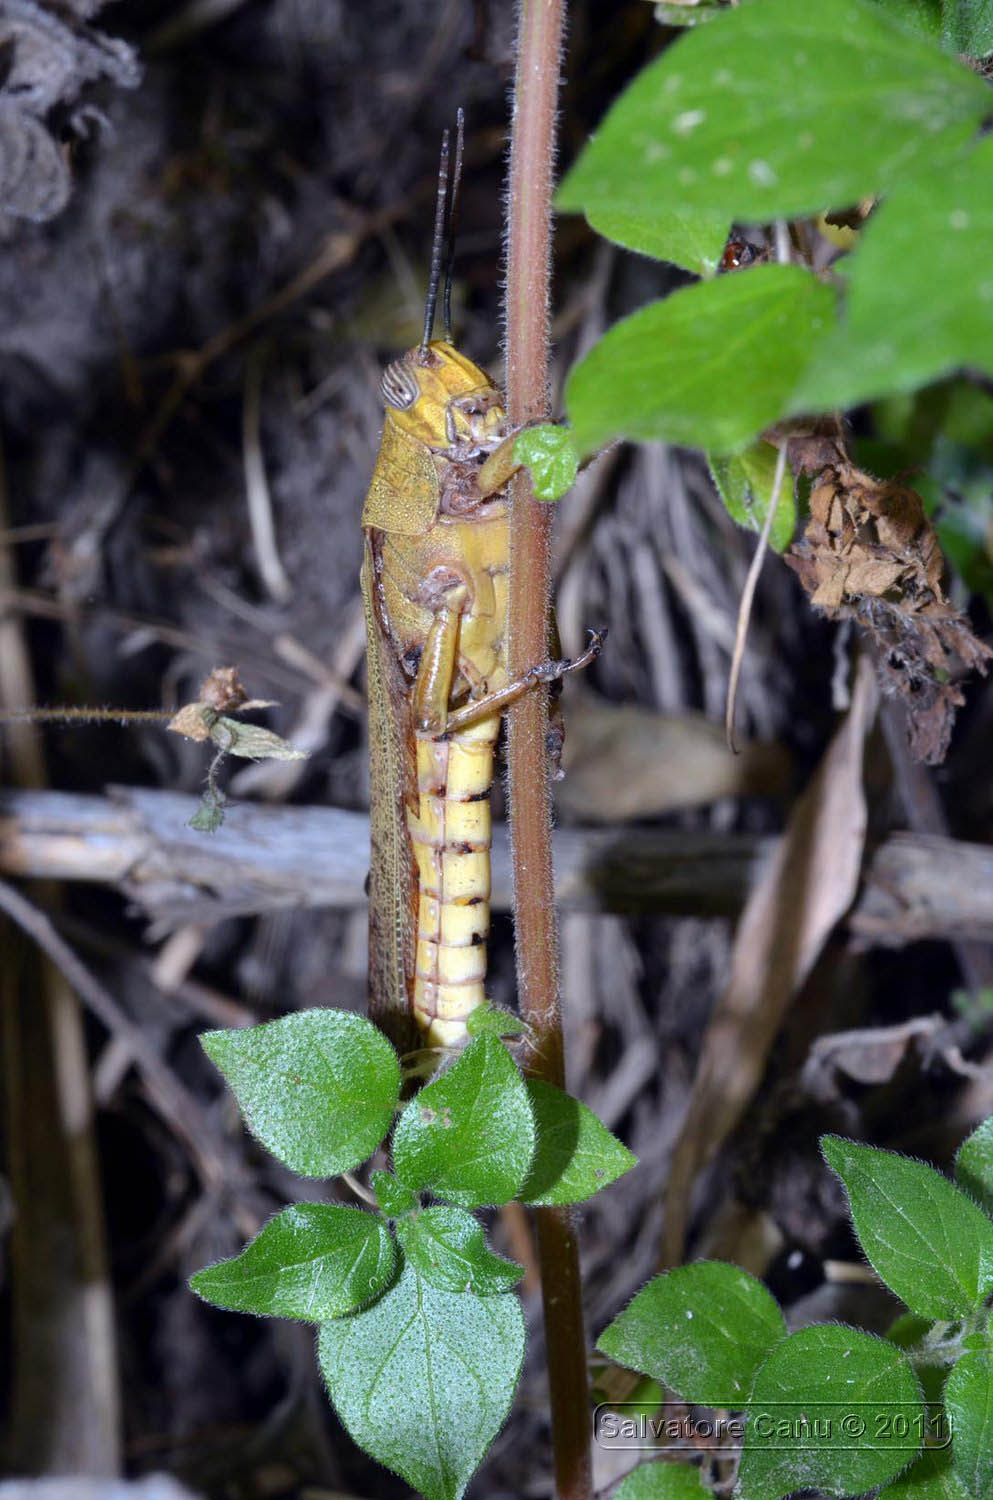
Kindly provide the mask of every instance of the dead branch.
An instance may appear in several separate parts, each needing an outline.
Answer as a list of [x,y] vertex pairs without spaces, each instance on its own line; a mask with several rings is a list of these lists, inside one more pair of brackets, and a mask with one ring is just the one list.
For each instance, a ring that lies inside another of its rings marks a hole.
[[[364,814],[333,808],[268,806],[244,803],[229,807],[223,828],[209,837],[187,827],[197,799],[170,791],[116,787],[106,797],[10,790],[0,793],[0,875],[107,883],[127,894],[163,934],[191,920],[205,926],[226,916],[295,908],[357,908],[363,904],[368,857],[368,821]],[[642,915],[736,916],[777,845],[777,839],[624,826],[611,829],[557,829],[554,838],[557,901],[564,910]],[[993,848],[936,836],[895,832],[867,857],[859,893],[847,919],[848,931],[869,943],[895,946],[935,937],[993,941]],[[495,828],[493,906],[510,909],[510,876],[506,829]]]

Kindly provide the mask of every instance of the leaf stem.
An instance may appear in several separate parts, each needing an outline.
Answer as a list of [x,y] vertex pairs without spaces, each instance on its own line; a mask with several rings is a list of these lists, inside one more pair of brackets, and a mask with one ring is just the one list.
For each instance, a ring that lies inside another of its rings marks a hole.
[[[552,169],[555,141],[555,118],[565,0],[520,0],[510,161],[506,310],[508,415],[515,426],[548,416],[548,379]],[[529,1072],[562,1088],[564,1069],[550,842],[551,816],[546,741],[548,718],[547,688],[539,688],[523,697],[509,714],[509,779],[515,896],[518,990],[522,1013],[535,1036]],[[548,1355],[551,1413],[557,1494],[563,1500],[587,1500],[591,1494],[589,1394],[577,1243],[568,1209],[538,1208],[535,1212]],[[512,480],[509,652],[511,674],[516,676],[548,655],[550,510],[535,500],[526,470]]]

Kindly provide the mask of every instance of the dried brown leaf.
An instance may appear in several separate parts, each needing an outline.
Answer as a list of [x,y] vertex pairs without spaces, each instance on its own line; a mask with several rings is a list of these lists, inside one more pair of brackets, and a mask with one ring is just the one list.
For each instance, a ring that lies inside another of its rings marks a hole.
[[863,745],[875,713],[877,691],[872,666],[864,657],[859,664],[850,710],[837,731],[816,774],[794,808],[785,833],[748,900],[735,937],[730,980],[705,1033],[687,1114],[671,1162],[665,1205],[663,1265],[679,1262],[685,1241],[689,1198],[695,1176],[739,1123],[763,1075],[771,1046],[790,1004],[809,973],[832,930],[851,905],[857,891],[866,827],[866,807],[862,784]]
[[166,726],[167,730],[181,735],[195,742],[206,742],[210,737],[211,725],[205,717],[203,705],[199,702],[185,705],[173,717]]
[[236,666],[213,668],[201,685],[199,700],[180,709],[165,727],[196,742],[211,741],[222,751],[245,758],[290,760],[306,758],[306,753],[295,749],[284,739],[268,729],[232,718],[230,714],[274,706],[270,700],[249,699]]
[[[49,129],[45,118],[56,105],[66,106],[76,100],[87,83],[108,78],[120,86],[135,87],[141,77],[135,50],[122,40],[110,37],[84,23],[99,6],[99,0],[77,0],[67,5],[46,4],[39,0],[4,0],[0,7],[0,55],[4,64],[0,81],[0,215],[40,222],[53,218],[66,204],[71,186],[66,154]],[[81,130],[88,113],[85,106],[68,120]]]
[[572,698],[564,747],[564,778],[556,789],[556,804],[580,820],[613,822],[648,817],[729,797],[780,795],[790,782],[790,761],[787,752],[777,744],[744,744],[737,756],[729,749],[721,728],[699,714],[661,714],[636,705],[614,705],[585,692]]
[[954,678],[964,669],[987,670],[993,652],[973,635],[966,619],[947,604],[942,587],[943,559],[938,541],[917,493],[900,480],[882,482],[853,465],[836,442],[829,463],[814,471],[813,463],[831,455],[831,444],[824,438],[796,439],[790,447],[792,461],[803,471],[817,473],[810,501],[810,519],[803,536],[786,558],[815,605],[834,618],[854,618],[871,635],[884,689],[901,697],[907,709],[909,742],[914,756],[932,765],[941,761],[947,751],[956,711],[964,700]]

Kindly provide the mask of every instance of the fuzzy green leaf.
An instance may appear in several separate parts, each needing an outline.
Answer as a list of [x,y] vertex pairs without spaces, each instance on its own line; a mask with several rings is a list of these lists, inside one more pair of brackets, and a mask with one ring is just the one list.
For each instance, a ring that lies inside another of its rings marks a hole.
[[686,1463],[656,1461],[642,1464],[627,1475],[613,1493],[613,1500],[710,1500],[714,1492],[703,1485],[699,1469]]
[[967,1492],[975,1500],[990,1500],[993,1495],[993,1362],[988,1351],[968,1352],[958,1360],[948,1376],[945,1388],[945,1403],[952,1433],[952,1466]]
[[739,1475],[740,1500],[773,1500],[802,1489],[820,1489],[831,1495],[854,1496],[894,1478],[920,1449],[923,1414],[917,1382],[909,1362],[900,1350],[883,1340],[834,1323],[806,1328],[777,1344],[756,1374],[748,1405],[748,1420]]
[[902,1349],[909,1350],[921,1343],[933,1326],[932,1320],[910,1313],[901,1313],[886,1330],[885,1337]]
[[520,1016],[509,1010],[487,1001],[470,1012],[466,1022],[467,1032],[471,1038],[489,1033],[504,1037],[514,1037],[526,1034],[529,1029],[528,1025]]
[[377,1170],[371,1173],[370,1185],[374,1191],[379,1208],[389,1218],[399,1218],[415,1210],[419,1205],[419,1200],[416,1194],[389,1172]]
[[[715,455],[709,456],[709,465],[715,484],[730,515],[739,525],[757,532],[761,531],[772,495],[777,461],[777,450],[771,443],[760,440],[750,445],[739,454],[722,457]],[[796,527],[796,507],[791,476],[787,470],[784,474],[769,538],[772,549],[781,554],[792,542]]]
[[683,37],[641,73],[616,102],[558,191],[557,206],[593,215],[609,211],[663,223],[669,211],[701,212],[760,223],[838,208],[883,191],[925,167],[947,161],[969,138],[990,110],[989,90],[971,71],[864,0],[817,0],[816,5],[787,0],[765,0],[736,8]]
[[570,373],[565,398],[579,451],[592,453],[611,439],[659,440],[701,447],[722,454],[740,449],[783,413],[818,341],[828,333],[834,317],[834,293],[807,271],[791,266],[763,265],[684,288],[616,323]]
[[398,1224],[397,1233],[408,1261],[432,1286],[454,1292],[472,1292],[480,1297],[511,1291],[523,1274],[523,1267],[491,1252],[487,1247],[482,1226],[471,1214],[462,1208],[437,1206],[428,1208]]
[[194,831],[212,834],[218,831],[224,822],[224,808],[223,803],[203,797],[187,825]]
[[382,1034],[368,1021],[354,1013],[315,1008],[251,1028],[213,1031],[200,1036],[205,1052],[225,1076],[252,1131],[267,1149],[300,1175],[327,1178],[357,1166],[377,1148],[389,1128],[398,1102],[401,1077],[397,1056]]
[[661,24],[688,28],[702,24],[719,16],[728,6],[730,0],[655,0],[654,7],[655,19]]
[[580,456],[575,449],[572,434],[568,427],[555,424],[543,424],[524,429],[514,441],[514,458],[530,469],[534,495],[538,500],[551,501],[559,499],[570,489],[575,480]]
[[239,1255],[200,1270],[190,1278],[191,1289],[209,1303],[236,1311],[322,1322],[353,1311],[370,1301],[388,1284],[396,1265],[396,1249],[385,1227],[369,1213],[345,1206],[306,1203],[290,1206],[272,1218]]
[[872,4],[882,11],[887,12],[894,22],[928,40],[940,42],[942,34],[942,0],[872,0]]
[[935,1329],[941,1327],[929,1319],[910,1313],[903,1313],[897,1317],[885,1332],[886,1339],[909,1353],[920,1383],[923,1397],[928,1406],[929,1420],[934,1424],[942,1410],[944,1386],[948,1371],[946,1355],[936,1354],[931,1359],[924,1350],[933,1344]]
[[993,171],[993,139],[987,139],[966,156],[940,171],[909,177],[880,207],[866,226],[847,266],[845,304],[839,323],[815,352],[816,356],[795,392],[791,410],[799,412],[847,407],[876,396],[911,390],[963,365],[993,374],[993,276],[988,253],[993,236],[993,196],[988,189]]
[[910,1468],[879,1492],[878,1500],[972,1500],[958,1479],[953,1469],[951,1449],[934,1447],[925,1450]]
[[993,1287],[993,1223],[970,1199],[933,1168],[910,1158],[827,1135],[820,1142],[827,1162],[843,1181],[849,1198],[853,1221],[865,1254],[881,1278],[911,1311],[928,1318],[953,1318],[969,1314]]
[[900,1349],[907,1350],[921,1386],[921,1394],[926,1402],[933,1437],[944,1422],[945,1379],[948,1375],[948,1366],[943,1355],[928,1356],[926,1352],[927,1347],[932,1346],[935,1329],[942,1326],[914,1313],[903,1313],[891,1323],[883,1336]]
[[950,51],[981,59],[993,52],[993,0],[872,0],[872,3],[889,12],[895,21],[923,36],[939,41]]
[[787,1332],[783,1315],[770,1293],[753,1277],[737,1267],[714,1261],[699,1261],[653,1278],[600,1337],[596,1347],[623,1366],[651,1375],[688,1402],[719,1407],[739,1408],[749,1394],[756,1369]]
[[660,215],[656,206],[647,201],[640,214],[631,210],[597,205],[586,210],[586,217],[592,228],[605,238],[623,247],[679,266],[707,279],[716,273],[728,235],[729,223],[726,215],[676,209]]
[[548,1083],[531,1079],[526,1085],[533,1111],[537,1134],[534,1158],[519,1195],[523,1202],[535,1205],[570,1204],[589,1198],[637,1164],[637,1158],[608,1130],[591,1110],[579,1100]]
[[333,1404],[350,1435],[373,1458],[401,1475],[425,1500],[458,1500],[508,1413],[523,1361],[525,1332],[520,1306],[515,1295],[477,1297],[470,1293],[455,1294],[432,1287],[408,1265],[394,1286],[366,1311],[321,1326],[318,1345],[319,1359]]
[[219,716],[213,719],[210,731],[210,738],[219,749],[233,755],[254,760],[268,759],[287,760],[296,760],[308,758],[308,752],[297,749],[279,735],[267,728],[226,716]]
[[955,1156],[954,1171],[956,1180],[960,1187],[971,1195],[988,1213],[993,1212],[993,1117],[982,1122],[961,1144]]
[[393,1138],[394,1167],[398,1177],[415,1191],[427,1190],[467,1209],[506,1202],[515,1196],[526,1176],[534,1150],[535,1126],[524,1082],[506,1050],[495,1036],[485,1035],[472,1041],[449,1069],[423,1088],[402,1111]]
[[942,33],[946,46],[955,51],[977,58],[984,58],[993,53],[993,0],[942,0]]

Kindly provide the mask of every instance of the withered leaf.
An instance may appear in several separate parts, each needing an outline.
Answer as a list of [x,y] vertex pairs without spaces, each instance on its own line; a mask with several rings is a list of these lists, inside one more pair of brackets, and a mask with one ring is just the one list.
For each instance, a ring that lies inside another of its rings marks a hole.
[[64,156],[43,124],[34,116],[25,112],[11,102],[0,98],[0,200],[3,212],[13,216],[39,222],[55,216],[64,207],[69,195],[70,177]]
[[848,461],[839,442],[822,437],[796,441],[789,450],[797,471],[816,474],[810,500],[810,518],[803,536],[786,558],[815,605],[834,619],[853,618],[871,635],[883,687],[902,698],[908,713],[908,738],[914,756],[933,765],[946,755],[956,709],[964,702],[954,678],[964,669],[987,670],[993,651],[974,636],[967,620],[947,604],[942,587],[944,561],[935,532],[915,491],[899,480],[880,481]]
[[210,737],[210,726],[209,717],[205,717],[202,704],[198,702],[184,705],[173,717],[166,726],[167,730],[199,743],[207,741]]
[[[0,5],[0,210],[0,216],[42,222],[52,218],[67,204],[71,179],[65,149],[50,131],[45,119],[52,108],[72,104],[90,81],[107,78],[122,87],[135,87],[140,80],[140,69],[134,49],[123,40],[112,38],[86,24],[88,17],[100,7],[101,0],[50,0],[4,0]],[[80,132],[95,114],[85,103],[67,117],[69,125]]]
[[293,760],[306,758],[306,752],[296,749],[272,730],[230,717],[230,712],[242,712],[274,706],[270,700],[249,699],[241,682],[238,667],[214,668],[202,682],[198,701],[184,705],[167,724],[167,729],[199,743],[211,741],[223,752],[254,760],[265,759]]
[[218,713],[242,712],[275,706],[273,700],[250,699],[241,681],[238,666],[214,668],[202,682],[199,693],[199,703],[211,707]]
[[860,659],[850,709],[835,735],[816,773],[795,806],[775,854],[753,887],[736,931],[729,982],[708,1023],[687,1110],[671,1160],[665,1198],[663,1265],[677,1264],[683,1255],[691,1191],[697,1173],[736,1128],[761,1080],[775,1038],[792,1001],[809,974],[833,928],[849,908],[858,888],[867,818],[862,769],[864,741],[875,716],[877,690],[870,664]]
[[297,749],[271,730],[225,716],[219,716],[211,728],[209,737],[220,749],[237,756],[254,760],[265,759],[294,760],[307,758],[306,752]]

